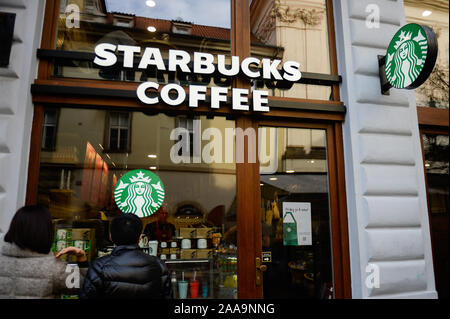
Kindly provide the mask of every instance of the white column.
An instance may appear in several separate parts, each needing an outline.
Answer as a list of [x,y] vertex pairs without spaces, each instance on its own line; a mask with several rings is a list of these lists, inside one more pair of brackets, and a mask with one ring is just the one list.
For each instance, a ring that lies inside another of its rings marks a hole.
[[37,67],[36,49],[40,46],[45,0],[0,0],[0,12],[16,13],[13,41],[9,65],[5,68],[0,68],[0,232],[6,232],[13,216],[17,209],[24,205],[26,192],[28,160],[29,156],[31,130],[33,114],[33,106],[31,100],[30,86],[36,77]]
[[[405,24],[403,1],[375,0],[334,0],[334,6],[339,72],[342,76],[341,97],[348,109],[343,127],[345,156],[352,285],[353,298],[436,298],[430,238],[423,164],[414,91],[391,89],[389,95],[382,95],[380,91],[377,55],[384,55],[390,40],[400,26]],[[366,285],[367,276],[366,267],[371,264],[380,270],[380,288],[371,288]],[[370,12],[365,12],[369,5],[376,5],[380,13],[380,27],[369,28],[365,21]]]

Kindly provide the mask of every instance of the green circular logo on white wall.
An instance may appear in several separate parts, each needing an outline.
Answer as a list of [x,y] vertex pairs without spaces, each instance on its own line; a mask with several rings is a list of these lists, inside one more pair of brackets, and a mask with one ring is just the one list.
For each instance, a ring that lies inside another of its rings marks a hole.
[[431,28],[417,24],[412,23],[406,25],[399,29],[392,39],[387,50],[385,66],[386,77],[388,81],[394,88],[403,89],[413,89],[418,87],[426,80],[433,69],[437,55],[437,41],[436,36]]
[[147,170],[138,169],[128,172],[120,178],[115,189],[114,195],[115,201],[120,210],[125,213],[132,213],[142,218],[149,216],[156,212],[163,202],[165,194],[164,185],[157,175]]

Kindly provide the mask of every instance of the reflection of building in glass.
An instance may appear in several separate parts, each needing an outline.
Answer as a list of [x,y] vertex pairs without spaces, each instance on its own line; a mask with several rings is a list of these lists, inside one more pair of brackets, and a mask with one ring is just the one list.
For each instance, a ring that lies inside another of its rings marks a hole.
[[[201,25],[187,21],[158,19],[139,16],[139,13],[133,14],[107,11],[104,0],[99,0],[87,10],[80,0],[80,28],[67,28],[66,23],[67,15],[61,7],[58,29],[57,49],[68,51],[79,51],[93,53],[96,44],[104,42],[115,44],[130,45],[142,47],[158,47],[163,54],[163,58],[167,59],[168,49],[178,49],[190,52],[198,51],[216,54],[225,54],[228,60],[231,51],[230,44],[230,29],[205,25]],[[142,81],[155,80],[160,83],[177,80],[165,74],[149,69],[143,72],[134,70],[124,71],[119,68],[110,68],[100,71],[94,68],[94,63],[88,61],[73,61],[72,65],[61,64],[54,70],[57,76],[84,78],[103,79],[126,81]],[[260,47],[257,54],[268,57],[275,57],[280,49],[269,45],[264,45],[252,34],[251,41]],[[184,81],[196,81],[195,76]]]
[[[259,40],[265,44],[283,48],[283,51],[279,57],[284,61],[292,60],[300,62],[302,72],[330,73],[330,60],[325,0],[304,1],[298,0],[292,1],[270,0],[256,0],[251,2],[251,30]],[[283,91],[279,90],[273,95],[280,96],[327,100],[331,93],[331,88],[324,86],[302,85],[296,84],[291,89]],[[252,53],[258,55],[259,46],[253,45]]]

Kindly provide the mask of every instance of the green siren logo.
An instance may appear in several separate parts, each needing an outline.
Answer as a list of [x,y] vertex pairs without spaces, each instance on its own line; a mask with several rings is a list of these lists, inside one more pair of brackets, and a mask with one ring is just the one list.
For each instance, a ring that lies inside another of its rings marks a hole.
[[127,173],[120,178],[114,192],[115,201],[120,210],[125,213],[132,213],[142,218],[153,214],[161,205],[164,199],[165,193],[163,183],[156,174],[146,170],[134,170]]
[[[387,50],[385,67],[386,77],[389,83],[394,87],[400,89],[405,88],[410,89],[418,87],[428,76],[434,65],[434,61],[431,64],[431,70],[428,70],[434,54],[434,59],[437,52],[437,47],[428,38],[430,34],[435,36],[433,31],[429,28],[416,24],[408,24],[399,29],[391,41]],[[422,73],[428,73],[423,75],[424,79],[416,81]],[[432,45],[431,51],[435,51],[430,53],[430,42]],[[431,57],[427,59],[427,55],[431,55]]]

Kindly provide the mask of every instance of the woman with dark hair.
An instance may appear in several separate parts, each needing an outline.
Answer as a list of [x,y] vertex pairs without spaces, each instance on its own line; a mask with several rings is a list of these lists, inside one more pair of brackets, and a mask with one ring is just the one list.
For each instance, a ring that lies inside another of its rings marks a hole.
[[[64,254],[71,254],[76,256],[80,267],[88,267],[86,253],[82,250],[75,247],[67,247],[54,256],[51,250],[53,241],[54,231],[49,211],[43,206],[25,206],[18,210],[12,220],[8,231],[4,237],[4,242],[0,244],[0,299],[11,298],[58,298],[60,293],[67,288],[66,281],[73,271],[66,272],[67,263],[57,259]],[[72,282],[71,286],[80,287],[81,283]],[[77,279],[77,275],[70,278],[70,282]]]

